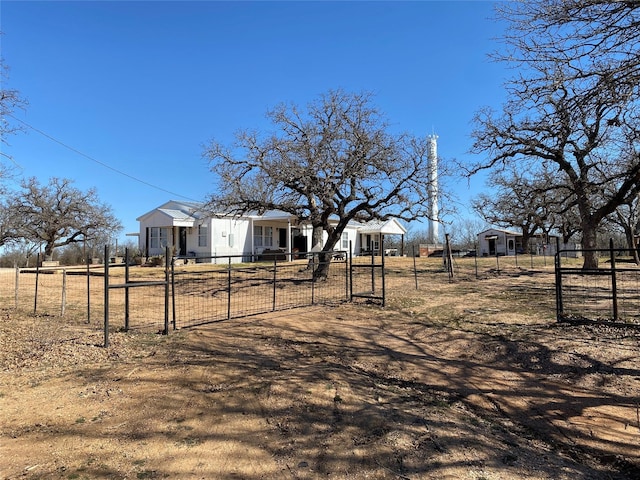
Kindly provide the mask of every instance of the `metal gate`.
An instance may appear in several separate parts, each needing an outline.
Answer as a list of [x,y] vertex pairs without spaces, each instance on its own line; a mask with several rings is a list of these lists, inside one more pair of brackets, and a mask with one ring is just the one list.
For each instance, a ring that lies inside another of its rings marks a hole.
[[380,243],[379,251],[373,250],[366,255],[355,257],[350,254],[349,262],[350,266],[350,277],[349,284],[351,302],[355,299],[365,299],[371,301],[379,302],[384,307],[386,302],[385,269],[385,259],[384,240],[382,239]]
[[[621,323],[640,326],[640,267],[631,261],[629,249],[614,249],[612,240],[609,249],[593,250],[559,250],[555,257],[556,316],[558,321],[587,321],[603,323]],[[587,252],[588,251],[597,255],[603,267],[586,269],[578,265],[572,265],[566,258]]]

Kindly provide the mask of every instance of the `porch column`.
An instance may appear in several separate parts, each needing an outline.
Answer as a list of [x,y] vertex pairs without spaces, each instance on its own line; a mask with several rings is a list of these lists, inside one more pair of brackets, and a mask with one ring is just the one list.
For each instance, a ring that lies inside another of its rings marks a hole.
[[250,229],[251,249],[251,261],[254,262],[255,260],[254,255],[255,255],[254,234],[254,219],[250,217]]
[[178,239],[179,235],[178,233],[178,229],[179,228],[174,225],[171,229],[173,238],[172,239],[173,248],[172,252],[172,256],[176,256],[178,254],[179,248],[179,244]]

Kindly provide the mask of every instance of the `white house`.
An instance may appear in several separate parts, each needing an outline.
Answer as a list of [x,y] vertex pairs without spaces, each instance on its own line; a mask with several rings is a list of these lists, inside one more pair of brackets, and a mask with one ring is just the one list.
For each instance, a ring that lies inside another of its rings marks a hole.
[[[232,255],[242,257],[239,261],[245,261],[266,251],[275,251],[291,253],[311,251],[312,227],[307,224],[301,224],[296,217],[282,211],[270,211],[263,214],[249,214],[241,216],[232,216],[226,215],[212,216],[203,210],[203,204],[171,200],[137,218],[139,225],[139,248],[146,257],[163,255],[167,246],[171,248],[174,256],[193,257],[202,261],[209,261],[211,257]],[[365,251],[378,250],[382,235],[400,234],[404,235],[407,231],[396,219],[383,222],[371,222],[364,224],[352,221],[345,229],[335,249],[346,252],[351,244],[352,255],[357,255]]]

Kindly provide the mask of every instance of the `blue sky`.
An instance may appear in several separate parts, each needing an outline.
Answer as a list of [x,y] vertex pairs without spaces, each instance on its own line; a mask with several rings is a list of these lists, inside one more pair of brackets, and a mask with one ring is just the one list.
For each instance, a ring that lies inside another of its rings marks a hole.
[[[122,235],[139,230],[136,218],[168,200],[202,200],[212,189],[215,180],[202,156],[203,145],[213,138],[229,145],[239,128],[269,129],[264,112],[283,101],[305,105],[330,89],[375,92],[375,103],[398,129],[418,135],[437,133],[440,158],[473,161],[469,154],[472,115],[483,106],[499,107],[504,99],[503,83],[510,71],[486,57],[495,48],[505,26],[493,20],[493,1],[330,2],[100,1],[1,1],[0,6],[1,52],[10,69],[7,87],[19,90],[29,102],[27,110],[16,112],[16,117],[36,129],[8,138],[10,145],[1,147],[20,167],[22,177],[38,177],[43,184],[51,177],[72,178],[79,189],[96,188],[100,199],[110,205],[125,227]],[[463,216],[466,202],[484,187],[484,179],[475,177],[469,186],[465,179],[451,186],[460,200]]]

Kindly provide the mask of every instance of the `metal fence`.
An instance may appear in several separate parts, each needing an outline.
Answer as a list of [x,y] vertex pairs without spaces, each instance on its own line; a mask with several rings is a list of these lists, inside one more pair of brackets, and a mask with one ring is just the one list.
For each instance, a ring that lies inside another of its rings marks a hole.
[[[479,280],[501,276],[507,278],[512,275],[519,275],[525,273],[534,273],[554,269],[554,257],[546,255],[522,254],[507,256],[502,255],[477,257],[473,255],[468,255],[463,252],[453,252],[450,259],[441,253],[427,257],[429,258],[413,256],[413,271],[416,286],[423,284],[427,278],[434,274],[447,273],[450,280],[454,281],[461,280]],[[575,256],[575,251],[570,253]]]
[[174,259],[165,267],[136,267],[129,269],[127,261],[119,264],[61,267],[0,269],[0,305],[4,308],[16,309],[28,314],[45,317],[63,317],[68,321],[81,322],[100,327],[105,323],[105,310],[112,328],[130,329],[167,330],[166,311],[167,290],[163,281],[170,268],[170,297],[168,305],[171,324],[178,328],[261,313],[311,305],[349,301],[349,263],[345,252],[341,252],[328,264],[326,279],[314,282],[314,272],[322,265],[318,255],[288,261],[290,256],[277,256],[253,262],[243,262],[247,257],[213,257],[204,259],[207,263],[180,265],[183,259]]
[[317,254],[309,258],[289,260],[291,254],[282,253],[260,261],[242,263],[246,257],[230,256],[205,258],[209,262],[192,265],[176,265],[181,259],[174,261],[172,270],[173,314],[177,327],[182,328],[212,322],[274,311],[319,304],[348,301],[348,263],[344,254],[341,261],[329,261],[326,280],[314,281],[314,272],[323,265]]
[[592,252],[598,257],[599,268],[586,269],[575,262],[568,262],[563,257],[563,251],[559,252],[555,260],[556,288],[556,311],[558,320],[589,321],[604,323],[621,323],[640,326],[640,267],[634,263],[628,249],[614,249],[611,244],[610,249],[582,250],[581,253]]
[[[327,279],[319,282],[313,282],[313,272],[319,265],[319,259],[294,258],[288,253],[257,260],[251,256],[235,257],[214,257],[198,260],[203,263],[181,265],[194,259],[173,259],[172,268],[170,318],[178,327],[266,312],[317,304],[350,300],[381,301],[384,296],[384,273],[391,272],[396,279],[400,274],[406,276],[406,288],[421,288],[440,276],[444,282],[448,278],[443,258],[414,258],[386,257],[388,264],[383,266],[383,257],[360,256],[348,257],[345,252],[331,259]],[[62,316],[70,320],[102,325],[105,299],[104,265],[86,265],[73,267],[0,269],[0,305],[40,316]],[[119,328],[163,328],[165,291],[162,285],[141,288],[113,288],[108,295],[109,311],[113,326]],[[451,268],[455,279],[479,279],[499,275],[508,275],[554,266],[549,257],[535,256],[463,258],[453,255]],[[165,267],[133,267],[126,275],[126,262],[109,265],[109,284],[144,284],[164,278]],[[397,270],[396,261],[404,262],[403,268]],[[136,306],[127,310],[127,303]]]
[[37,268],[0,268],[0,305],[5,308],[10,308],[40,316],[62,316],[69,319],[81,319],[89,324],[94,319],[101,323],[103,315],[103,267],[94,267]]
[[[79,267],[0,269],[0,306],[40,316],[62,318],[66,322],[85,323],[88,328],[102,329],[107,298],[111,329],[134,329],[157,332],[165,331],[167,307],[171,326],[181,328],[262,313],[312,305],[353,301],[384,303],[385,276],[392,281],[386,289],[397,295],[398,290],[429,290],[433,282],[466,281],[473,282],[499,278],[508,283],[511,276],[543,274],[554,275],[554,262],[551,257],[532,255],[489,257],[466,257],[453,255],[448,266],[443,258],[407,257],[335,256],[330,263],[326,281],[313,281],[313,273],[319,266],[319,258],[296,258],[289,254],[280,254],[251,263],[252,258],[214,257],[195,263],[190,259],[175,259],[170,264],[170,301],[165,306],[166,290],[163,282],[167,267],[135,266],[127,273],[126,264],[110,264],[107,283],[115,287],[105,296],[105,265],[87,265]],[[638,322],[640,307],[640,269],[634,264],[624,263],[621,251],[614,254],[615,262],[611,262],[611,252],[602,252],[602,268],[595,272],[581,270],[581,259],[570,258],[577,252],[560,252],[557,282],[558,318],[590,318],[631,323]],[[135,285],[146,288],[123,288]]]

